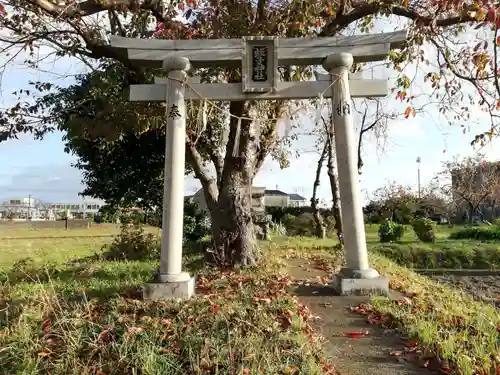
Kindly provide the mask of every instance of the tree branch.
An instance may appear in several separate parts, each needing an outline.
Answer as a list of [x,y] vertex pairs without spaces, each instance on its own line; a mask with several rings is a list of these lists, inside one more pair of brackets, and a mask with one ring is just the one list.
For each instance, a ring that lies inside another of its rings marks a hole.
[[113,10],[125,7],[130,8],[134,8],[140,6],[144,9],[150,10],[160,21],[164,21],[163,9],[162,2],[158,0],[152,0],[146,1],[142,4],[134,0],[89,0],[82,2],[57,3],[47,0],[28,0],[28,3],[35,7],[43,10],[47,13],[58,18],[68,18],[89,16],[107,10]]
[[356,4],[352,6],[352,10],[345,14],[340,13],[324,26],[319,36],[332,36],[337,34],[351,24],[365,17],[379,13],[383,10],[387,10],[392,14],[416,21],[419,25],[426,26],[446,27],[462,23],[475,21],[474,17],[466,12],[462,14],[440,19],[435,16],[423,16],[416,10],[409,9],[402,7],[394,6],[393,0],[384,0],[376,2]]
[[203,159],[194,146],[188,139],[186,145],[186,159],[193,169],[195,176],[200,182],[202,186],[206,203],[210,210],[214,209],[216,207],[218,198],[218,190],[215,182],[210,176],[210,172],[203,167]]

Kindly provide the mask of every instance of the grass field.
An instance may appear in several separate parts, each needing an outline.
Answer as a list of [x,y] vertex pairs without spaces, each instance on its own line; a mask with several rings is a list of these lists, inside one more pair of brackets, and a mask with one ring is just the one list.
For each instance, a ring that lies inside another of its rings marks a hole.
[[[296,373],[319,374],[333,373],[330,366],[322,357],[319,342],[307,324],[309,314],[296,298],[286,293],[290,281],[282,271],[284,266],[276,259],[257,270],[221,273],[213,269],[200,267],[201,255],[185,257],[185,269],[198,276],[197,289],[202,297],[182,302],[145,302],[140,299],[139,287],[148,280],[158,265],[158,261],[106,261],[89,257],[103,245],[111,242],[112,238],[86,236],[37,240],[19,232],[2,245],[6,255],[3,259],[0,296],[0,373],[5,374],[177,374],[292,374]],[[35,257],[28,261],[24,257]]]
[[[99,226],[95,225],[91,228],[73,229],[69,230],[59,229],[42,229],[38,230],[26,229],[7,229],[0,227],[0,248],[2,252],[0,259],[0,270],[11,267],[15,262],[27,257],[29,257],[38,262],[59,263],[63,263],[69,260],[81,258],[92,254],[102,248],[102,246],[111,242],[114,237],[120,233],[120,226],[112,224],[103,224]],[[150,228],[146,227],[144,232],[153,233],[159,233],[158,228]]]
[[[158,262],[153,260],[125,261],[107,261],[91,256],[104,245],[109,245],[120,230],[115,227],[68,231],[52,230],[0,233],[1,264],[0,271],[0,373],[5,374],[204,374],[333,374],[333,367],[322,355],[321,341],[309,327],[310,315],[298,299],[287,292],[290,282],[286,274],[286,258],[297,257],[325,264],[332,268],[339,267],[343,260],[340,252],[332,250],[337,241],[308,238],[276,239],[263,245],[266,257],[259,268],[235,272],[221,272],[203,266],[200,255],[185,256],[185,268],[197,277],[198,298],[182,302],[145,302],[140,299],[139,288],[157,267]],[[397,327],[412,340],[407,350],[396,355],[413,356],[424,365],[435,360],[445,372],[466,375],[500,374],[499,312],[489,305],[474,301],[467,295],[420,276],[380,255],[375,227],[367,226],[367,234],[373,266],[391,279],[391,287],[405,294],[407,299],[398,302],[382,297],[373,298],[372,303],[356,308],[374,323]],[[422,245],[409,232],[397,247],[404,250],[407,246],[446,249],[454,246],[477,247],[481,243],[446,240],[446,233],[440,234],[436,244]]]

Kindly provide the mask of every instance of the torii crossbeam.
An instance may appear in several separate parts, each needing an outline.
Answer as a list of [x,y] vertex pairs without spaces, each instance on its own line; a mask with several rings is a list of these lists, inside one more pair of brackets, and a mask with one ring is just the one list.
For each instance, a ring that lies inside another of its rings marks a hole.
[[[146,40],[112,37],[111,42],[117,53],[125,54],[135,64],[152,67],[162,67],[168,78],[156,78],[155,83],[150,85],[131,85],[129,97],[131,101],[166,101],[167,107],[165,174],[162,227],[162,245],[158,281],[145,285],[144,296],[152,299],[187,298],[194,294],[194,279],[182,270],[182,236],[186,119],[185,100],[241,101],[248,100],[302,99],[314,98],[319,94],[332,99],[332,121],[334,130],[347,267],[335,277],[334,284],[342,294],[365,292],[388,292],[388,280],[369,267],[360,191],[358,183],[356,141],[351,104],[351,97],[382,97],[388,94],[387,80],[364,80],[357,77],[351,77],[349,72],[353,63],[384,60],[391,48],[399,48],[406,42],[406,30],[383,34],[328,38],[299,38],[281,39],[273,37],[245,37],[241,39],[203,40]],[[215,67],[241,67],[242,83],[224,83],[202,84],[188,74],[195,68]],[[328,71],[326,75],[316,74],[316,81],[296,82],[280,82],[278,66],[305,65],[320,65]]]

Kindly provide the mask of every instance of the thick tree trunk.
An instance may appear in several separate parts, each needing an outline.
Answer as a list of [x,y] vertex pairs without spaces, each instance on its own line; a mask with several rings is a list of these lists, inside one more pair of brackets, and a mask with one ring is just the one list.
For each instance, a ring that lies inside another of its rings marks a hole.
[[325,160],[328,148],[328,142],[325,142],[325,144],[317,164],[316,174],[313,186],[313,191],[311,201],[311,208],[313,212],[313,216],[315,227],[315,235],[319,238],[324,238],[326,233],[324,222],[323,218],[322,218],[318,207],[317,190],[320,184],[321,171]]
[[[212,221],[213,247],[207,255],[207,260],[212,261],[223,267],[232,267],[236,268],[256,265],[259,261],[260,253],[256,241],[252,216],[252,184],[257,162],[257,148],[248,113],[248,104],[244,102],[231,102],[229,111],[236,117],[231,118],[229,135],[224,160],[222,170],[217,171],[217,181],[208,178],[208,172],[203,170],[201,156],[194,161],[196,155],[192,148],[190,161],[191,165],[195,164],[194,170],[196,175],[202,184],[205,197]],[[236,116],[244,117],[239,122]]]
[[226,182],[223,188],[220,192],[217,207],[211,211],[214,248],[214,259],[217,264],[224,267],[230,266],[235,268],[253,266],[258,262],[260,253],[256,241],[252,219],[251,202],[251,196],[252,184],[245,181],[237,173],[231,180]]
[[332,213],[334,217],[335,221],[335,230],[338,238],[341,243],[343,243],[343,233],[341,217],[340,196],[339,197],[338,182],[337,177],[335,172],[334,159],[333,161],[334,155],[333,149],[334,145],[333,140],[333,136],[329,134],[328,146],[328,150],[327,171],[330,183],[331,190],[333,203],[332,204]]
[[[230,102],[230,111],[232,115],[230,122],[228,138],[224,160],[211,158],[216,168],[217,179],[211,179],[209,171],[204,167],[204,162],[201,155],[197,151],[195,145],[191,144],[187,149],[187,156],[196,176],[202,184],[204,195],[212,221],[213,245],[206,258],[208,261],[216,262],[219,266],[236,268],[256,265],[260,259],[260,253],[256,239],[252,215],[252,194],[253,178],[269,152],[276,136],[274,127],[270,126],[259,128],[258,132],[250,120],[250,102]],[[277,113],[271,113],[273,118],[279,116],[281,105],[278,101],[273,109]]]

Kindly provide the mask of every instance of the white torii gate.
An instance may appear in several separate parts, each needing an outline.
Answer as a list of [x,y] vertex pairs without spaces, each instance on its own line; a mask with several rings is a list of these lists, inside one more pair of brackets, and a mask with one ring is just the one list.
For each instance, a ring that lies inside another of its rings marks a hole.
[[[391,49],[400,47],[406,40],[406,31],[381,34],[343,37],[281,39],[274,37],[245,37],[240,39],[190,40],[147,40],[117,37],[112,37],[111,42],[117,53],[125,54],[131,62],[150,67],[162,67],[168,78],[156,78],[155,84],[131,85],[129,97],[130,101],[167,102],[166,144],[161,253],[158,279],[144,287],[144,297],[150,299],[188,298],[194,294],[194,278],[182,271],[182,249],[186,116],[185,100],[242,101],[246,100],[305,99],[316,98],[321,93],[332,100],[332,121],[334,128],[338,174],[347,267],[335,276],[334,285],[341,294],[381,292],[388,292],[388,280],[369,267],[361,199],[358,180],[356,143],[353,118],[351,111],[351,97],[385,97],[389,90],[387,80],[349,79],[349,71],[353,63],[384,60]],[[242,83],[221,83],[201,84],[187,77],[193,68],[215,67],[242,67]],[[321,65],[330,73],[325,75],[317,74],[316,81],[300,82],[279,82],[278,66]]]

